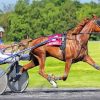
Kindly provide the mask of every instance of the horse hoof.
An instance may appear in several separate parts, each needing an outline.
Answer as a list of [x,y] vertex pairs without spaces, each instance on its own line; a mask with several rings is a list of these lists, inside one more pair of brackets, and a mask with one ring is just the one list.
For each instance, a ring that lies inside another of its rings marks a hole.
[[50,84],[54,87],[52,88],[57,88],[58,87],[56,82],[52,80],[51,79]]

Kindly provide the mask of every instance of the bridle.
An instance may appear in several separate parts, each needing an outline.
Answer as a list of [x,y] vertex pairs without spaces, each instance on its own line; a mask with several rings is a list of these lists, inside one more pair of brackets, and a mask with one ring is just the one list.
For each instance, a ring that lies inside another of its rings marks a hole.
[[94,20],[94,22],[99,28],[100,26],[100,20]]

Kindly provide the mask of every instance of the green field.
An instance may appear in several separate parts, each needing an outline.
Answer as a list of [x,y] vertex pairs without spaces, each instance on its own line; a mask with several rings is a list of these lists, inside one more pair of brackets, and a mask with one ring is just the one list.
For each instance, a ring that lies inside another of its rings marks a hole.
[[[72,65],[71,68],[68,78],[66,81],[59,81],[57,82],[59,87],[67,87],[65,88],[70,87],[100,87],[100,73],[99,71],[95,69],[91,66],[86,63],[82,62],[78,62],[78,63]],[[42,87],[46,88],[44,87],[51,87],[51,86],[48,82],[48,81],[41,77],[38,73],[38,71],[39,67],[36,67],[36,68],[29,70],[29,87],[36,87],[36,88]],[[46,73],[53,73],[55,75],[63,75],[64,69],[64,67],[65,63],[58,60],[54,58],[47,58],[46,65]],[[100,65],[100,42],[89,42],[89,53],[96,62],[96,63]]]
[[[95,69],[91,66],[86,63],[82,62],[78,62],[78,63],[72,65],[71,68],[68,78],[66,81],[57,81],[59,87],[67,87],[65,88],[70,87],[100,87],[100,82],[99,84],[100,78],[100,73],[99,71]],[[51,87],[51,86],[47,80],[42,77],[38,74],[39,67],[35,67],[37,68],[31,69],[27,72],[29,72],[29,87],[36,88],[42,88],[42,87],[44,88]],[[51,74],[51,73],[57,76],[63,75],[64,69],[64,64],[65,66],[64,62],[62,62],[54,58],[50,58],[52,57],[48,58],[47,57],[46,66],[46,73]],[[100,42],[89,42],[89,53],[91,56],[96,62],[96,63],[100,65]],[[22,65],[27,62],[22,61],[24,62],[21,62]]]

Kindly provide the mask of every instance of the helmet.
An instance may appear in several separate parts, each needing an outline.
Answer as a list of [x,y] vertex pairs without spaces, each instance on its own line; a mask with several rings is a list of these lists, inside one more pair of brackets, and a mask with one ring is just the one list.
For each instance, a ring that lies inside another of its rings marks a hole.
[[0,26],[0,32],[5,32],[3,27]]

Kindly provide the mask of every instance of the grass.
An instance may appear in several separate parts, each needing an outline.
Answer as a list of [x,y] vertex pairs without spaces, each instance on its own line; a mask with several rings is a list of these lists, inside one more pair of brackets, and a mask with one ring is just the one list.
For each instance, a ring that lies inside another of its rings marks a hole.
[[[59,87],[100,87],[100,82],[99,84],[100,78],[100,73],[99,71],[95,69],[91,66],[86,63],[82,62],[78,62],[78,63],[72,65],[71,68],[68,78],[66,81],[59,81],[57,82]],[[45,88],[46,87],[51,87],[51,86],[48,82],[48,81],[41,77],[38,73],[38,71],[39,67],[29,70],[29,77],[30,75],[29,82],[29,87],[39,87],[37,88],[41,87]],[[57,76],[62,75],[63,75],[65,63],[53,58],[47,58],[46,65],[46,73],[52,73]],[[96,63],[100,65],[100,42],[89,42],[89,53]]]
[[[100,82],[99,84],[100,78],[100,73],[99,71],[95,69],[91,66],[86,63],[82,62],[78,62],[78,63],[72,65],[70,71],[68,78],[66,81],[57,81],[59,87],[67,88],[68,87],[76,87],[74,88],[79,87],[99,87],[100,89]],[[28,71],[29,75],[29,88],[42,88],[42,87],[44,88],[51,87],[51,86],[46,79],[45,79],[38,74],[39,67],[35,67],[34,69],[31,69]],[[51,73],[57,76],[63,75],[65,63],[58,60],[54,58],[50,58],[52,57],[48,58],[47,57],[46,66],[46,73],[50,74]],[[96,63],[100,65],[100,42],[89,42],[89,53]],[[23,61],[24,62],[21,62],[22,65],[26,63],[28,63]]]

